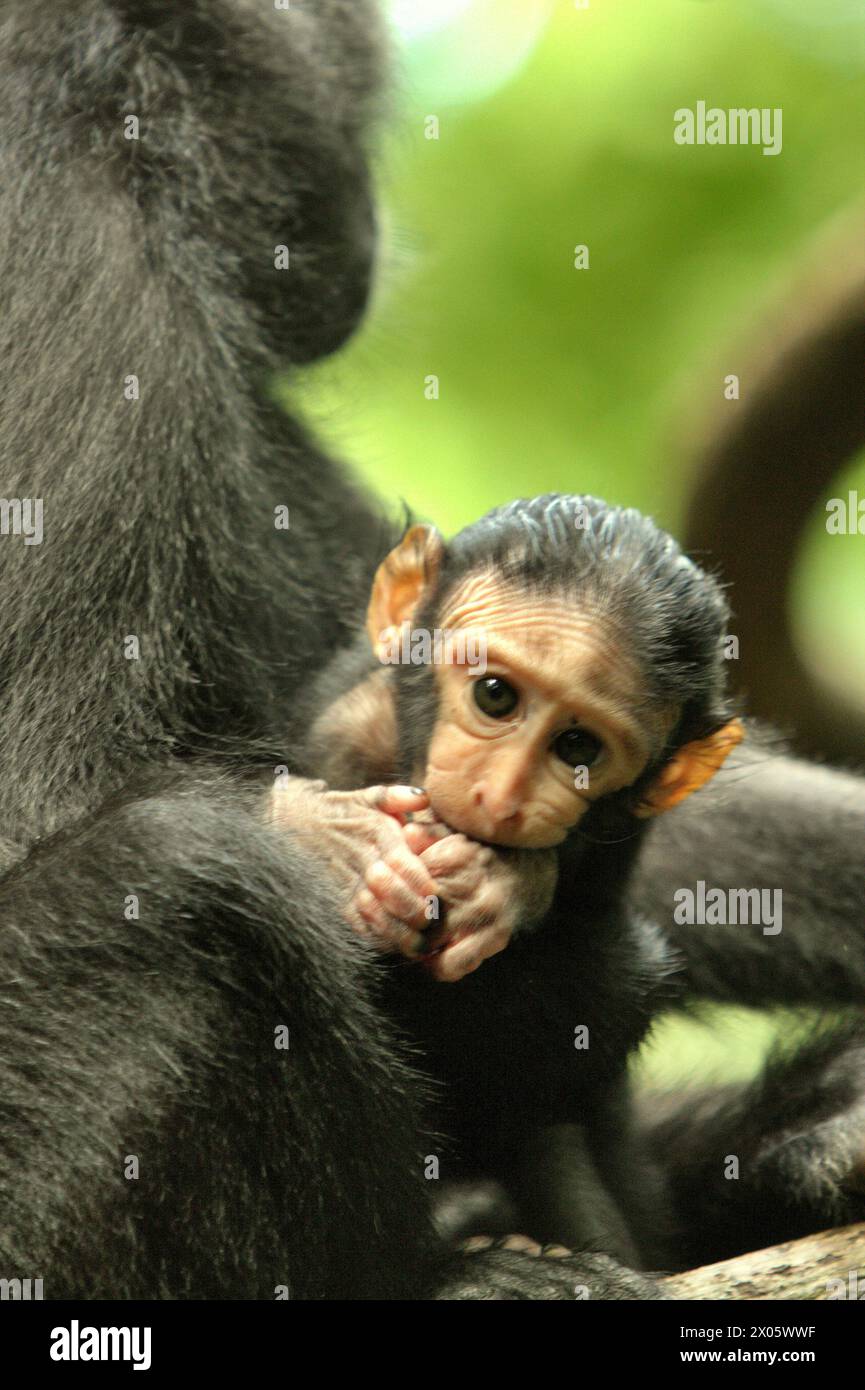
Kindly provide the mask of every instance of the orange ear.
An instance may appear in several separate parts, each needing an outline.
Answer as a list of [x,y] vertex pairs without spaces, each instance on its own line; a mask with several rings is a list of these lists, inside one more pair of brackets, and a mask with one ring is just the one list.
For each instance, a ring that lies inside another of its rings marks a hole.
[[642,818],[658,814],[675,806],[711,779],[744,736],[745,730],[742,721],[736,718],[708,737],[685,745],[672,758],[645,794],[635,814]]
[[434,584],[445,549],[440,533],[432,526],[417,525],[410,528],[397,547],[392,550],[377,569],[367,614],[367,632],[374,650],[379,656],[402,624],[413,615],[425,592]]

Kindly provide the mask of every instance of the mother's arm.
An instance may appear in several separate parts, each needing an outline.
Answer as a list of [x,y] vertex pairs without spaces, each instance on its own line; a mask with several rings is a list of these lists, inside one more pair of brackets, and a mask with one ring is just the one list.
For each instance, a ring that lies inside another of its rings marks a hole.
[[[751,1004],[865,1002],[865,778],[746,745],[729,768],[705,789],[659,819],[650,831],[632,886],[633,905],[654,918],[668,931],[684,959],[689,991],[710,998]],[[700,879],[711,889],[781,889],[781,931],[766,935],[760,925],[685,925],[674,921],[675,889],[694,888]]]

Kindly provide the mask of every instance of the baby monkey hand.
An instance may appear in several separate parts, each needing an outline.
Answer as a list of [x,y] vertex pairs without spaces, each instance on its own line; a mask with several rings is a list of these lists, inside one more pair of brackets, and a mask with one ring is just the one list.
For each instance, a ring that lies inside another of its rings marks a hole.
[[350,907],[349,920],[361,934],[371,938],[383,948],[414,958],[427,954],[434,945],[433,934],[422,935],[423,931],[439,922],[441,896],[440,887],[421,857],[422,851],[450,832],[429,812],[426,800],[420,809],[422,819],[401,825],[399,839],[364,868],[362,886],[355,894]]
[[[499,849],[481,844],[460,833],[454,833],[434,818],[424,815],[403,827],[407,847],[420,858],[420,864],[438,886],[434,896],[425,898],[424,911],[406,919],[401,909],[406,887],[376,866],[366,876],[367,887],[357,896],[356,907],[379,940],[408,954],[427,953],[424,964],[433,977],[444,982],[456,981],[479,967],[481,963],[507,946],[516,927],[544,915],[552,899],[558,872],[555,851]],[[420,928],[429,927],[426,937],[412,936],[397,937],[400,922]]]
[[[543,917],[551,904],[557,880],[558,862],[555,850],[525,850],[486,846],[459,834],[451,834],[420,852],[421,861],[439,885],[446,908],[444,923],[434,943],[439,949],[424,964],[437,980],[451,982],[461,979],[508,945],[516,929]],[[414,827],[405,827],[408,836]]]
[[[404,826],[409,816],[429,806],[424,790],[398,785],[383,785],[350,792],[330,792],[325,783],[296,777],[274,788],[270,800],[270,820],[290,833],[327,867],[350,925],[362,935],[374,937],[379,945],[415,957],[428,949],[417,928],[427,925],[426,904],[437,899],[439,887],[420,858],[418,848],[432,843],[433,832],[416,833],[412,847],[405,839]],[[360,913],[361,904],[368,899],[381,905],[375,917]]]

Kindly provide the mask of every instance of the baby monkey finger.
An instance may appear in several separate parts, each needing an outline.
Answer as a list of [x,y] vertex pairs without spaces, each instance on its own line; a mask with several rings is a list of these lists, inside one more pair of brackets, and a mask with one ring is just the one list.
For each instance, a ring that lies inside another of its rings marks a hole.
[[425,880],[421,886],[430,888],[429,893],[423,893],[403,876],[401,864],[379,859],[369,866],[364,875],[366,886],[378,900],[384,909],[401,922],[416,927],[425,926],[428,920],[426,911],[428,899],[436,896],[434,883]]
[[415,958],[426,953],[427,945],[424,937],[389,912],[375,895],[367,889],[360,889],[353,905],[364,926],[355,926],[361,935],[372,938],[381,948],[395,951],[410,958]]

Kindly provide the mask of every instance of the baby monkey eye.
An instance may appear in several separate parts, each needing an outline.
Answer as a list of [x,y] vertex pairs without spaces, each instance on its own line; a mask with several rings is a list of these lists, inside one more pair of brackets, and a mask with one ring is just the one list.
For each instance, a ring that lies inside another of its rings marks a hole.
[[505,680],[493,676],[474,682],[473,693],[475,704],[486,715],[494,719],[505,718],[517,708],[519,698],[517,691]]
[[596,736],[584,729],[576,727],[568,730],[558,736],[554,742],[553,748],[558,758],[572,768],[583,766],[590,767],[598,758],[603,750],[603,744]]

